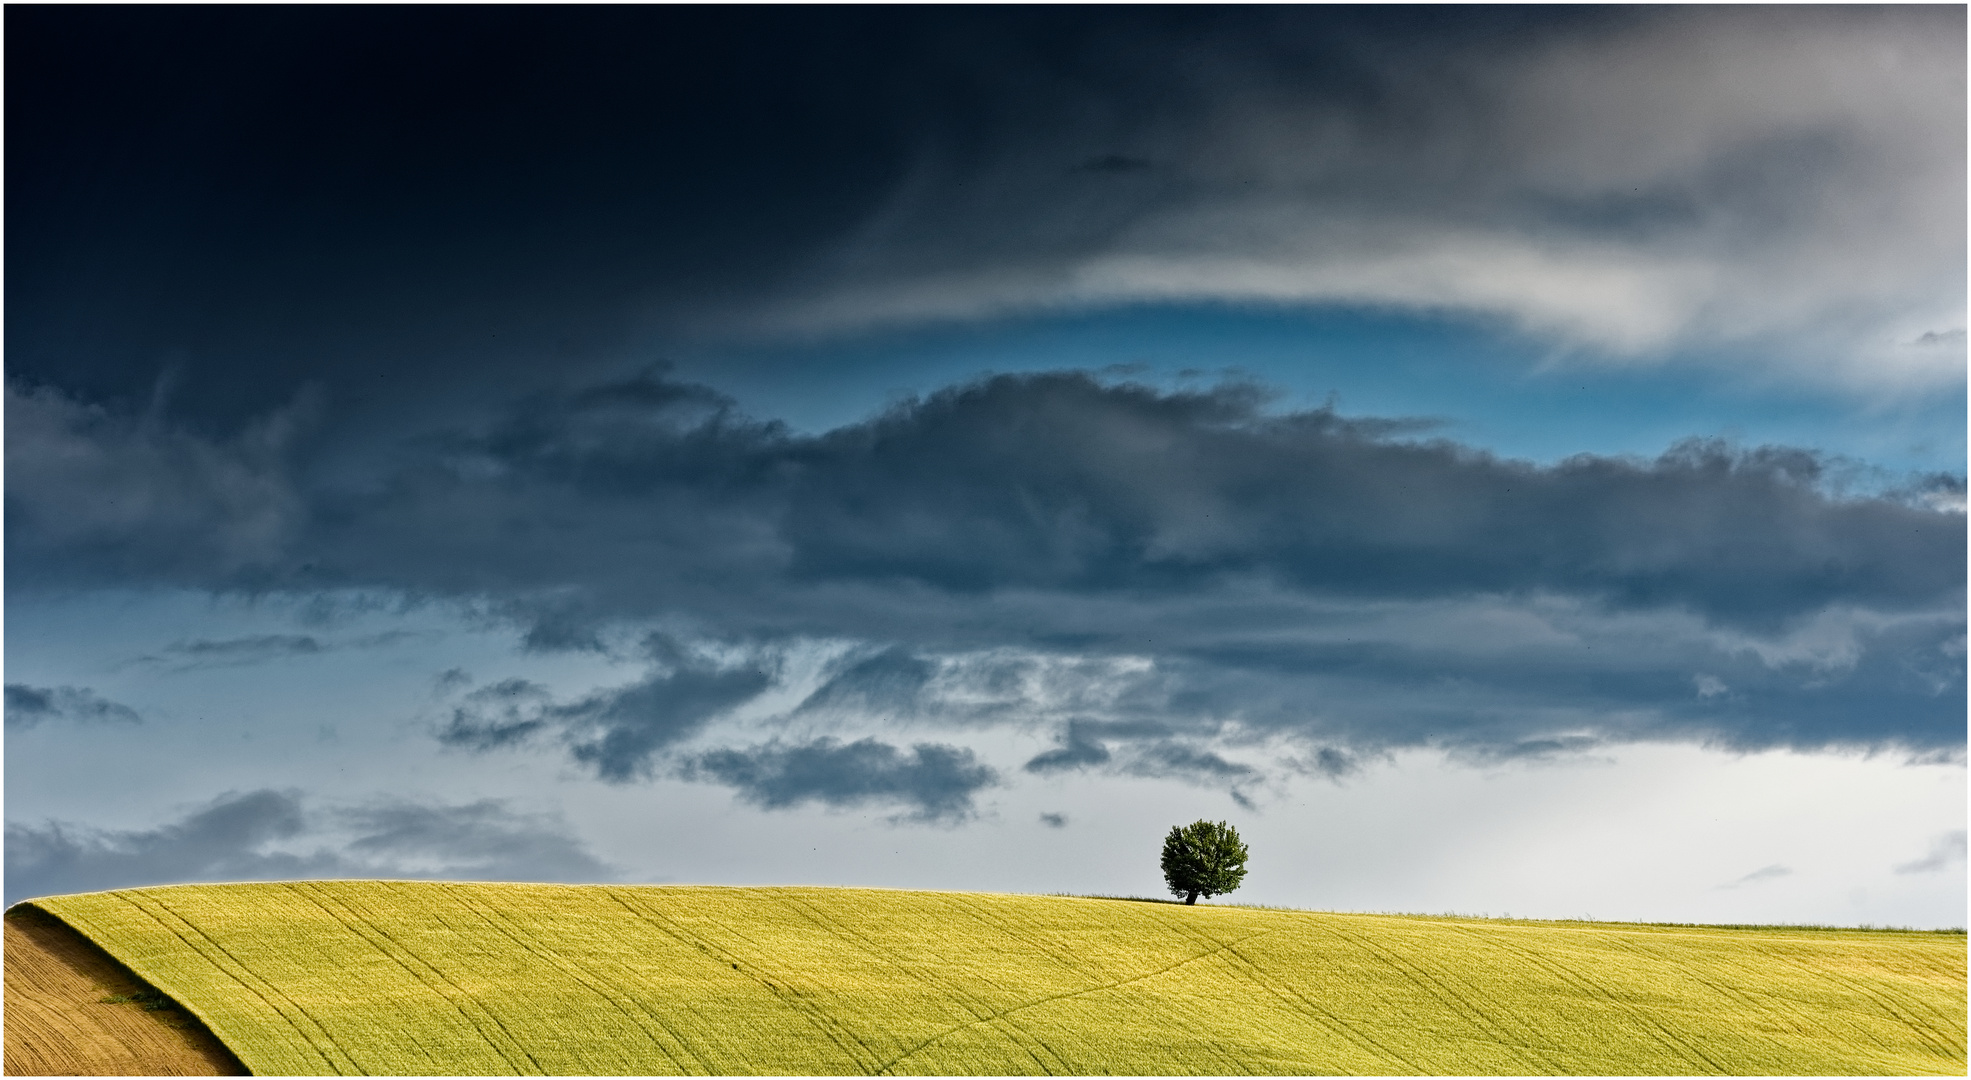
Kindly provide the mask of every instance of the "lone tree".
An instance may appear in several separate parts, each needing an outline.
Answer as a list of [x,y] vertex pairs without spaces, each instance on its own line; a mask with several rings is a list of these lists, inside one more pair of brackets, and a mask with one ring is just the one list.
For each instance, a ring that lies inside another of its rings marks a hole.
[[1194,904],[1199,895],[1208,898],[1236,890],[1245,875],[1248,853],[1236,830],[1223,822],[1216,823],[1200,820],[1190,825],[1171,829],[1163,844],[1161,865],[1168,886],[1173,895],[1185,897],[1185,904]]

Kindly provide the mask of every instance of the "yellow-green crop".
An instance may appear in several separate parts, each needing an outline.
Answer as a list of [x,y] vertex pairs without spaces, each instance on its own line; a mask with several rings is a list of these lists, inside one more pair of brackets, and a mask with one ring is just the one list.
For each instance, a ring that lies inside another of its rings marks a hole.
[[1964,1074],[1966,1063],[1966,943],[1961,935],[1848,931],[1699,928],[1336,914],[1033,896],[811,888],[621,887],[346,881],[149,888],[38,900],[193,1011],[255,1072],[308,1074],[941,1073]]

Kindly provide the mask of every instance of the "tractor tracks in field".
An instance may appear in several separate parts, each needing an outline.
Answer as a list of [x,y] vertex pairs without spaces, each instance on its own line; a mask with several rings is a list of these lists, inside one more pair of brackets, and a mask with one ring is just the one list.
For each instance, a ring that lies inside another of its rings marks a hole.
[[1700,1047],[1678,1034],[1649,1013],[1595,980],[1534,950],[1512,944],[1499,935],[1488,936],[1470,927],[1454,926],[1460,933],[1511,954],[1559,979],[1564,983],[1608,1003],[1640,1025],[1657,1042],[1672,1051],[1673,1055],[1688,1063],[1699,1063],[1714,1074],[1728,1074],[1733,1071],[1713,1058]]
[[1944,1042],[1935,1028],[1904,1015],[1903,1009],[1914,1012],[1915,1008],[1923,1008],[1922,1003],[1902,1001],[1884,989],[1840,973],[1825,965],[1814,964],[1768,945],[1755,943],[1753,947],[1759,952],[1811,973],[1817,977],[1840,983],[1873,1003],[1891,1018],[1911,1032],[1925,1047],[1942,1056],[1960,1061],[1964,1060],[1965,1048],[1961,1028],[1958,1041],[1954,1045]]
[[1734,986],[1726,976],[1712,973],[1711,968],[1722,967],[1730,973],[1730,962],[1721,958],[1705,961],[1668,954],[1644,947],[1645,938],[1617,931],[1595,930],[1583,932],[1593,934],[1610,948],[1671,970],[1729,1000],[1734,1001],[1763,1015],[1776,1026],[1801,1039],[1813,1040],[1824,1037],[1824,1032],[1815,1031],[1811,1020],[1799,1016],[1801,1002],[1774,989],[1751,991]]
[[[649,1008],[634,996],[612,989],[609,981],[580,961],[557,950],[545,947],[517,932],[506,915],[477,901],[455,885],[445,884],[445,895],[524,951],[563,972],[590,992],[608,1003],[649,1037],[651,1041],[682,1074],[691,1072],[680,1053],[688,1055],[705,1076],[719,1072],[656,1011]],[[636,1008],[634,1012],[624,1004],[625,999]],[[661,1032],[652,1029],[653,1022]]]
[[[1412,1060],[1399,1051],[1384,1045],[1364,1030],[1349,1022],[1293,987],[1274,982],[1260,965],[1236,946],[1247,939],[1231,943],[1222,943],[1225,952],[1238,961],[1234,969],[1248,981],[1280,999],[1290,1011],[1310,1017],[1317,1025],[1338,1035],[1374,1057],[1399,1063],[1414,1074],[1427,1075],[1435,1071]],[[1217,938],[1170,924],[1193,937],[1217,943]]]
[[360,1074],[364,1071],[345,1048],[338,1044],[325,1025],[271,982],[263,978],[190,919],[170,907],[154,895],[146,895],[141,899],[132,891],[116,891],[113,895],[152,920],[165,931],[263,1003],[271,1013],[280,1018],[327,1067],[324,1072],[341,1075]]
[[330,898],[325,892],[306,883],[286,883],[285,888],[310,902],[351,931],[456,1010],[517,1076],[530,1071],[519,1063],[523,1057],[534,1075],[544,1075],[548,1072],[519,1039],[512,1034],[501,1018],[474,995],[456,984],[449,975],[401,943],[347,895]]
[[[973,1024],[990,1023],[1031,1059],[1046,1074],[1073,1073],[1075,1067],[1044,1041],[1022,1026],[996,1013],[992,1003],[938,975],[924,972],[903,962],[877,942],[851,927],[823,917],[814,907],[790,895],[777,899],[811,924],[839,938],[851,939],[861,946],[865,954],[901,972],[949,1000],[974,1017]],[[1053,1066],[1035,1050],[1036,1046],[1054,1061]]]
[[[1054,1001],[1106,992],[1150,979],[1222,952],[1230,943],[1222,944],[1156,969],[1106,983],[1031,999],[998,1011],[990,1017],[967,1024],[956,1025],[923,1041],[884,1063],[875,1071],[879,1074],[887,1073],[898,1064],[955,1033],[969,1027]],[[1243,941],[1268,932],[1261,931],[1238,940]],[[1241,1067],[1240,1072],[1250,1071]]]
[[[797,990],[742,968],[737,958],[728,950],[679,924],[657,911],[641,909],[624,898],[615,887],[602,887],[602,892],[637,919],[684,945],[697,950],[764,988],[777,999],[800,1015],[848,1059],[860,1066],[865,1073],[871,1072],[881,1055],[855,1030]],[[756,957],[767,952],[734,928],[725,926],[726,932],[756,946],[755,955],[746,957],[750,963],[758,964]]]
[[[1057,1000],[1106,985],[1101,975],[1090,975],[1091,964],[1085,955],[1076,952],[1070,945],[1033,932],[1030,927],[1009,921],[992,910],[991,905],[959,893],[942,897],[946,902],[956,907],[983,925],[1003,935],[1010,941],[1018,942],[1044,956],[1067,976],[1086,985],[1052,999]],[[1239,1061],[1213,1049],[1217,1056],[1228,1063],[1225,1074],[1248,1071]],[[1048,1045],[1026,1025],[1009,1019],[1001,1019],[1002,1023],[1024,1030],[1044,1046]],[[1069,1072],[1076,1071],[1064,1058],[1060,1059]],[[1145,1003],[1167,1012],[1160,1002]],[[1174,1022],[1181,1025],[1186,1018],[1176,1017]]]
[[[1921,1002],[1902,1002],[1886,989],[1846,975],[1796,955],[1796,949],[1742,938],[1742,946],[1827,982],[1839,984],[1872,1003],[1883,1014],[1905,1028],[1927,1049],[1957,1063],[1965,1059],[1962,1039],[1955,1044],[1938,1042],[1947,1036],[1903,1014],[1897,1006],[1912,1010],[1927,1007]],[[1649,936],[1600,931],[1618,948],[1658,963],[1667,965],[1705,985],[1752,1004],[1753,997],[1697,975],[1686,961],[1642,947]],[[1864,1039],[1891,1056],[1900,1052],[1898,1047],[1885,1043],[1873,1029],[1844,1015],[1842,1019],[1858,1039]],[[1825,1034],[1802,1028],[1800,1020],[1788,1018],[1785,1025],[1807,1038]],[[1775,991],[1766,991],[1760,996],[1799,1005],[1800,1000]],[[1954,1018],[1931,1008],[1947,1024]],[[1773,1007],[1757,1004],[1770,1015],[1775,1014]]]
[[[1041,938],[990,913],[987,905],[960,895],[948,898],[984,924],[1006,935],[1009,939],[1025,943],[1035,948],[1080,981],[1093,982],[1093,986],[1083,987],[1081,993],[1109,985],[1089,975],[1089,962],[1069,946]],[[1242,1058],[1211,1044],[1208,1049],[1226,1067],[1219,1071],[1224,1075],[1252,1072]],[[1151,997],[1143,1006],[1167,1015],[1174,1011],[1162,1001]],[[1178,1030],[1192,1021],[1191,1017],[1179,1014],[1171,1017],[1172,1030]],[[1150,913],[1147,919],[1166,929],[1170,927]],[[1071,991],[1052,999],[1059,1000],[1077,995]],[[1208,943],[1214,947],[1223,945],[1214,939]],[[1126,976],[1124,981],[1134,981],[1138,976]],[[1179,935],[1196,941],[1193,935]]]
[[1412,985],[1440,1003],[1452,1014],[1463,1018],[1495,1045],[1507,1050],[1522,1061],[1537,1067],[1528,1072],[1569,1073],[1573,1070],[1552,1059],[1551,1051],[1532,1035],[1516,1033],[1427,968],[1410,960],[1392,948],[1378,943],[1363,935],[1348,932],[1335,925],[1325,924],[1320,927],[1327,934],[1341,939],[1378,958]]

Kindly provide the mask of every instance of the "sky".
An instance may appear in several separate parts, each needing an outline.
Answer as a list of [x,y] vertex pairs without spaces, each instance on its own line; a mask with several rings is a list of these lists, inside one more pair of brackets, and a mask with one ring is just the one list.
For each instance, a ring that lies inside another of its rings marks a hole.
[[149,884],[326,876],[855,886],[1157,896],[1162,834],[1198,818],[1233,823],[1253,853],[1237,902],[1317,909],[1706,922],[1962,927],[1966,908],[1966,27],[1963,7],[130,8],[9,6],[5,16],[5,898]]

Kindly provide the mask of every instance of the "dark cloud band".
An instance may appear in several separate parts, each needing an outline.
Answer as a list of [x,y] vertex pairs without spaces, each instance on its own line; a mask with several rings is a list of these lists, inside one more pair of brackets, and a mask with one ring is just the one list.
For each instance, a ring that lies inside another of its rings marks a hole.
[[[1068,374],[1000,378],[952,390],[815,439],[792,436],[653,376],[536,403],[494,432],[453,440],[439,456],[403,462],[385,494],[359,497],[291,484],[281,490],[311,524],[243,568],[233,561],[143,567],[161,532],[226,536],[240,526],[219,495],[172,502],[164,530],[143,514],[80,526],[58,459],[77,441],[116,461],[119,441],[75,425],[73,408],[43,394],[10,399],[28,423],[9,424],[9,557],[47,577],[207,584],[378,584],[422,592],[509,595],[568,590],[542,643],[578,644],[582,605],[633,614],[704,605],[707,589],[918,586],[956,597],[1017,588],[1073,595],[1209,592],[1228,575],[1257,575],[1310,594],[1404,599],[1554,591],[1623,607],[1684,607],[1726,624],[1767,627],[1837,604],[1906,611],[1949,604],[1963,585],[1964,517],[1889,498],[1837,498],[1818,485],[1825,465],[1808,451],[1687,442],[1652,462],[1584,457],[1541,468],[1322,411],[1270,416],[1253,388],[1170,394]],[[551,532],[501,526],[521,517],[560,522]],[[136,478],[131,501],[156,498],[149,479]]]
[[[8,563],[24,586],[169,584],[302,592],[357,586],[485,604],[523,622],[532,648],[598,648],[605,624],[683,615],[708,634],[755,641],[810,637],[913,645],[860,653],[805,705],[812,712],[908,713],[939,676],[936,658],[1000,648],[1154,660],[1163,677],[1135,684],[1168,713],[1304,726],[1310,694],[1351,704],[1320,721],[1334,736],[1364,747],[1467,740],[1496,754],[1564,744],[1567,723],[1616,737],[1696,738],[1736,745],[1961,745],[1963,559],[1962,479],[1937,477],[1879,494],[1840,494],[1825,461],[1808,451],[1689,442],[1654,460],[1578,457],[1548,467],[1507,460],[1429,437],[1414,424],[1272,410],[1250,385],[1177,394],[1070,373],[995,378],[904,404],[868,422],[809,437],[742,416],[716,395],[654,374],[536,398],[499,423],[408,448],[367,491],[323,484],[288,466],[276,497],[293,522],[246,563],[224,538],[250,530],[262,503],[193,492],[148,519],[149,479],[134,471],[125,517],[68,513],[77,498],[117,500],[118,456],[173,439],[213,477],[235,476],[226,446],[116,420],[46,392],[9,395],[8,456]],[[469,699],[443,737],[480,749],[553,732],[602,779],[649,777],[659,754],[772,683],[772,671],[707,667],[654,654],[651,679],[565,704]],[[1547,624],[1542,644],[1515,647],[1484,626],[1499,619]],[[1098,745],[1072,739],[1033,768],[1098,763]],[[1450,679],[1466,687],[1466,709],[1440,709],[1417,695]],[[1478,636],[1452,642],[1428,619],[1429,611],[1462,612]],[[96,486],[65,483],[67,462],[99,460]],[[221,651],[299,643],[212,642]]]
[[998,782],[994,770],[978,762],[971,750],[940,744],[916,744],[907,753],[869,737],[846,745],[826,737],[803,744],[770,743],[746,749],[724,749],[702,754],[688,762],[684,774],[687,778],[709,780],[732,787],[746,800],[767,809],[781,809],[812,802],[832,807],[854,807],[872,803],[906,806],[908,819],[927,822],[956,822],[972,816],[974,793]]

